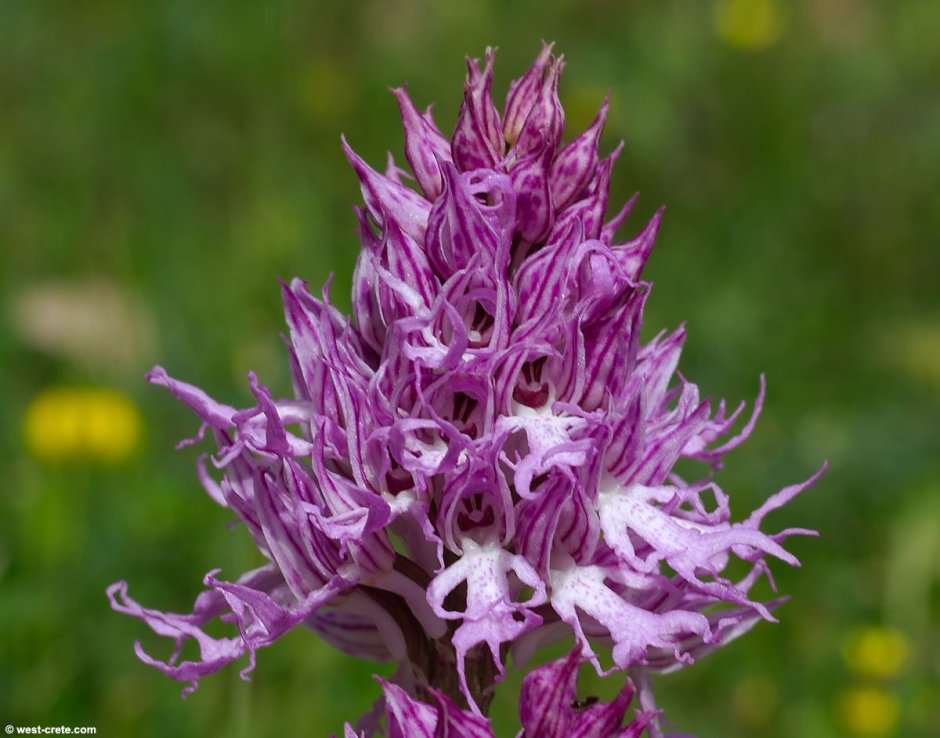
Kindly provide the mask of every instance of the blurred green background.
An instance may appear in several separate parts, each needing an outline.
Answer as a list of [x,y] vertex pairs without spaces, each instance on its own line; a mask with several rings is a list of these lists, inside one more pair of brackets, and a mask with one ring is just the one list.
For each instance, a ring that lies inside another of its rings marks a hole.
[[[192,473],[195,451],[172,452],[174,442],[196,429],[192,416],[142,377],[156,361],[234,405],[250,401],[244,374],[253,367],[276,392],[288,393],[277,277],[303,276],[316,286],[335,272],[334,298],[345,310],[357,244],[350,206],[360,198],[337,142],[341,131],[376,166],[402,147],[396,107],[385,86],[407,82],[418,104],[436,101],[436,118],[449,130],[461,95],[464,55],[498,45],[497,96],[535,57],[540,38],[553,39],[569,60],[561,86],[571,132],[588,123],[609,86],[613,102],[604,148],[627,141],[614,178],[618,201],[641,189],[634,229],[663,202],[667,217],[647,273],[656,284],[645,321],[648,335],[687,320],[690,335],[681,369],[705,391],[734,401],[754,396],[760,371],[768,374],[769,398],[758,430],[718,477],[740,518],[775,489],[808,476],[827,457],[833,466],[821,483],[771,519],[771,527],[818,527],[822,538],[792,540],[803,569],[776,568],[780,590],[793,596],[780,618],[682,673],[659,679],[660,700],[676,726],[704,737],[940,736],[940,248],[940,5],[934,0],[797,0],[478,2],[158,2],[1,0],[0,5],[0,435],[0,724],[95,725],[102,736],[326,736],[366,709],[377,693],[371,666],[334,654],[308,632],[295,632],[260,654],[251,685],[229,666],[183,702],[178,685],[135,660],[134,638],[159,651],[142,624],[109,611],[105,586],[126,577],[132,595],[151,606],[187,612],[205,571],[218,565],[229,578],[259,562],[246,534],[202,493]],[[515,735],[514,676],[496,705],[500,735]]]

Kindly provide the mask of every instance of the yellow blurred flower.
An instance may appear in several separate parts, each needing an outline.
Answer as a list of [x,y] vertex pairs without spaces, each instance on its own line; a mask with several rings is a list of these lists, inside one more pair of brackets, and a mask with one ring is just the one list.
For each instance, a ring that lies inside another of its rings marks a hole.
[[731,46],[746,50],[756,50],[766,48],[774,44],[782,34],[784,23],[784,18],[779,6],[775,0],[717,0],[713,12],[713,21],[716,32],[721,39]]
[[23,428],[25,443],[31,454],[44,461],[72,461],[87,459],[109,462],[119,462],[131,456],[139,446],[142,427],[140,413],[132,400],[119,391],[109,388],[50,387],[42,391],[33,399],[26,411]]
[[843,648],[843,657],[848,668],[856,675],[864,678],[887,679],[897,675],[907,662],[909,654],[909,644],[905,635],[896,629],[874,626],[868,626],[854,630],[846,639]]
[[884,736],[892,733],[897,724],[899,715],[899,706],[896,698],[881,688],[867,686],[863,687],[855,687],[845,690],[840,697],[838,705],[839,715],[844,728],[853,734],[863,736]]

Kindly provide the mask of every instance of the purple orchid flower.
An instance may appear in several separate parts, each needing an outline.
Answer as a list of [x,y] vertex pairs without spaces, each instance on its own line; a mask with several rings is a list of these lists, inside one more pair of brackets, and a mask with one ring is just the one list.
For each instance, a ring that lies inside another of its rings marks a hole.
[[[360,181],[365,207],[358,212],[361,248],[353,280],[353,316],[349,319],[297,279],[283,286],[294,397],[277,401],[250,373],[255,405],[238,411],[156,367],[148,377],[190,407],[215,439],[218,453],[199,457],[197,475],[212,499],[242,520],[268,563],[231,583],[211,572],[189,615],[146,609],[130,598],[122,581],[107,590],[114,609],[136,617],[177,644],[172,657],[161,662],[136,645],[138,657],[194,690],[200,678],[247,655],[246,679],[258,650],[302,623],[351,656],[399,662],[397,675],[383,684],[387,736],[492,736],[485,715],[508,654],[521,666],[543,645],[574,638],[570,656],[529,673],[520,702],[524,736],[663,736],[648,674],[680,668],[748,630],[783,600],[759,603],[749,593],[773,557],[798,566],[782,542],[805,529],[761,532],[763,518],[817,480],[821,473],[777,493],[743,521],[732,522],[728,497],[711,479],[726,453],[748,438],[763,405],[764,379],[749,420],[732,436],[743,410],[701,398],[698,387],[676,373],[685,329],[640,343],[643,310],[652,286],[640,278],[661,223],[661,209],[632,239],[616,240],[636,198],[605,222],[612,169],[620,148],[602,159],[597,152],[609,100],[588,128],[563,146],[564,114],[556,92],[563,63],[546,44],[530,70],[512,84],[501,116],[491,97],[494,52],[488,49],[484,66],[471,59],[455,133],[449,140],[401,88],[394,90],[404,124],[405,150],[419,193],[392,160],[383,175],[342,144]],[[639,687],[640,713],[623,727],[632,682],[609,704],[576,702],[573,681],[582,659],[602,674],[625,672]],[[682,457],[704,464],[703,480],[687,483],[672,471]],[[215,618],[235,625],[232,637],[212,638],[202,628]],[[749,563],[750,571],[735,582],[723,573],[733,557]],[[199,660],[178,660],[186,638],[199,644]],[[380,708],[360,725],[363,734],[375,734]]]

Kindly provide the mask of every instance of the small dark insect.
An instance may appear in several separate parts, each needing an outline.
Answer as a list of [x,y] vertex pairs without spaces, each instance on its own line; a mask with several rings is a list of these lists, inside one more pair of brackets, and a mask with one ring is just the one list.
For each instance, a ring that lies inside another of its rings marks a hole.
[[576,699],[571,702],[571,707],[576,710],[582,710],[595,704],[599,701],[599,697],[595,696],[589,696],[582,700]]

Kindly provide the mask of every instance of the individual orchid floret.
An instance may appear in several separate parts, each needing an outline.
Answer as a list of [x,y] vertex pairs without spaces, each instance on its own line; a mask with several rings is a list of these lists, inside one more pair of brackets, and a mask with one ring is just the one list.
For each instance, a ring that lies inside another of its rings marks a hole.
[[485,67],[481,72],[478,59],[467,58],[468,73],[464,91],[464,98],[458,116],[458,122],[451,144],[453,160],[461,171],[495,167],[502,157],[505,144],[499,118],[491,94],[495,49],[487,48]]
[[[477,643],[486,643],[499,670],[503,671],[499,650],[502,643],[512,642],[518,635],[540,624],[543,620],[532,609],[546,602],[545,585],[529,562],[522,556],[509,553],[497,541],[479,545],[471,538],[464,538],[463,542],[463,556],[435,577],[428,590],[428,599],[436,615],[442,618],[460,620],[461,624],[453,634],[452,641],[456,653],[460,683],[465,693],[469,694],[465,669],[465,655]],[[466,608],[459,613],[444,609],[444,599],[462,583],[466,585]],[[514,574],[520,583],[533,589],[534,594],[523,602],[514,602],[509,579],[509,574]],[[471,697],[471,707],[476,711],[480,710]]]
[[[575,649],[565,657],[532,670],[524,680],[520,696],[519,710],[523,737],[556,738],[638,738],[649,723],[658,715],[658,710],[640,711],[624,726],[627,710],[634,695],[634,686],[628,681],[612,701],[605,703],[594,697],[579,699],[576,691],[577,672],[583,660]],[[488,719],[462,709],[442,692],[431,689],[429,702],[418,701],[399,685],[379,679],[383,689],[386,717],[386,736],[394,738],[494,738]],[[345,727],[345,738],[358,738],[359,734],[348,722]]]
[[605,99],[595,119],[585,131],[565,146],[552,160],[550,179],[552,199],[555,207],[561,209],[566,207],[585,189],[597,167],[598,157],[598,146],[607,116],[609,101],[609,94]]
[[[176,647],[164,661],[136,646],[140,659],[195,690],[199,679],[237,660],[246,679],[258,652],[294,627],[305,626],[348,655],[399,664],[375,708],[344,737],[493,738],[487,713],[508,661],[523,667],[543,645],[569,644],[570,655],[527,674],[519,704],[525,738],[661,738],[650,675],[680,669],[767,620],[785,598],[763,601],[755,589],[764,577],[773,588],[769,562],[800,563],[785,546],[790,536],[815,534],[801,527],[766,533],[763,519],[815,482],[821,473],[779,492],[743,520],[732,516],[732,500],[713,479],[729,454],[750,436],[764,403],[764,377],[751,411],[711,400],[677,371],[686,327],[642,340],[645,308],[653,287],[642,275],[662,225],[661,207],[630,236],[618,237],[637,200],[608,213],[613,169],[624,144],[601,147],[610,95],[588,127],[563,142],[565,117],[558,93],[563,60],[545,43],[530,69],[511,85],[501,114],[493,98],[495,50],[487,48],[484,61],[469,59],[460,110],[449,138],[401,87],[392,89],[401,116],[409,175],[392,158],[375,170],[342,137],[342,147],[359,183],[364,204],[355,211],[361,247],[353,276],[350,318],[332,305],[327,286],[318,297],[298,278],[282,285],[292,392],[284,399],[249,373],[247,408],[228,405],[157,367],[147,377],[189,407],[201,422],[194,444],[210,436],[216,448],[199,456],[196,475],[211,499],[245,526],[264,564],[232,582],[208,573],[190,614],[166,613],[137,604],[122,581],[107,590],[113,609],[141,620]],[[624,686],[610,704],[576,697],[576,671],[586,661],[601,675],[619,674]],[[196,641],[198,657],[180,660],[185,641]],[[626,719],[635,684],[640,708]],[[210,637],[218,620],[229,634]]]
[[434,201],[442,194],[442,180],[440,170],[440,163],[451,162],[451,148],[448,140],[436,127],[429,117],[420,113],[416,108],[404,88],[395,88],[391,91],[397,98],[404,128],[406,158],[425,197],[430,201]]
[[543,43],[541,51],[532,66],[521,78],[510,83],[505,105],[503,119],[503,128],[504,138],[508,146],[514,146],[543,88],[547,69],[553,61],[552,54],[553,44]]
[[634,688],[629,679],[611,703],[604,703],[593,697],[579,699],[576,692],[577,672],[584,660],[575,648],[567,656],[532,670],[525,678],[520,695],[520,714],[524,735],[545,738],[636,738],[657,715],[656,711],[645,712],[639,711],[627,725],[623,726],[624,717],[634,695]]

